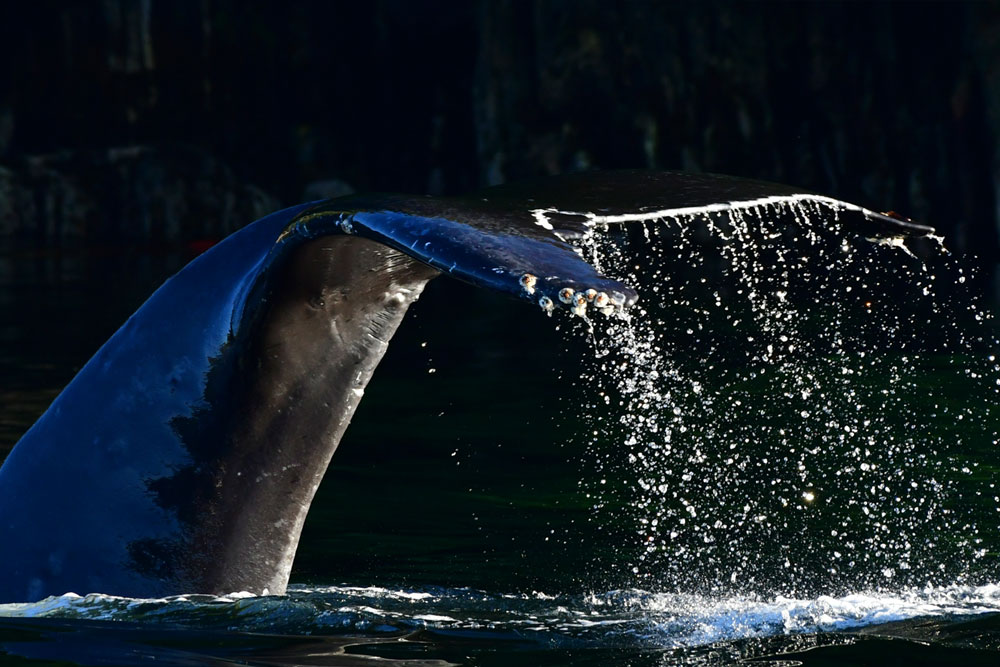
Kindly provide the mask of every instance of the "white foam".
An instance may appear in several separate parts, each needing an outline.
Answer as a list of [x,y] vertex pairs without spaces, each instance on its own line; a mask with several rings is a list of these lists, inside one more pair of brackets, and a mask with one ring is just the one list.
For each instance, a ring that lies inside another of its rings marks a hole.
[[[964,586],[932,587],[891,592],[859,592],[837,597],[822,596],[812,599],[787,598],[779,596],[763,600],[738,597],[719,599],[671,594],[652,594],[634,591],[614,595],[607,604],[612,607],[635,606],[649,622],[647,630],[639,633],[648,639],[659,640],[670,646],[693,646],[728,640],[778,635],[851,630],[866,626],[925,617],[943,617],[1000,612],[1000,586],[990,584],[977,587]],[[599,607],[603,602],[596,595],[592,600]]]

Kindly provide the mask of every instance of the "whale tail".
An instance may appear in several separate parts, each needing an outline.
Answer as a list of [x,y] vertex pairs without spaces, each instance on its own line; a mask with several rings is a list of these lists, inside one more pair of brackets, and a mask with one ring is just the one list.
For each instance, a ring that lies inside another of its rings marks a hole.
[[332,456],[396,327],[428,281],[442,273],[555,311],[616,313],[639,298],[632,287],[604,276],[579,255],[571,240],[614,226],[665,219],[694,220],[733,210],[764,216],[772,203],[805,202],[830,212],[848,229],[867,237],[928,236],[931,228],[784,186],[725,177],[651,172],[610,172],[567,176],[532,185],[503,186],[456,199],[383,195],[355,196],[289,208],[257,221],[205,252],[163,285],[93,357],[15,447],[0,472],[0,601],[30,601],[71,591],[148,597],[190,592],[284,592],[308,507]]

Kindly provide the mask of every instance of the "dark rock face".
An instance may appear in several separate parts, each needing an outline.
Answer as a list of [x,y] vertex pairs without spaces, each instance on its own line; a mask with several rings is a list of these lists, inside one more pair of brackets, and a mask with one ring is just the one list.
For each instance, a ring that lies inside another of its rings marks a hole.
[[[123,231],[165,239],[226,229],[231,210],[255,184],[287,205],[303,199],[308,184],[339,181],[358,189],[452,194],[518,178],[592,168],[649,167],[723,172],[790,183],[931,222],[949,234],[952,246],[996,259],[997,126],[1000,121],[1000,12],[994,3],[663,3],[566,0],[454,2],[288,3],[224,0],[184,3],[150,0],[80,3],[67,0],[40,4],[10,3],[0,10],[0,163],[11,171],[0,172],[0,232],[44,240]],[[156,177],[174,183],[158,214],[133,201],[104,216],[133,215],[98,225],[96,208],[72,214],[11,214],[16,211],[104,206],[105,201],[87,189],[105,187],[98,177],[70,176],[64,165],[96,159],[114,146],[198,146],[212,185],[177,185],[169,164],[154,167],[153,151],[114,178],[139,178],[131,188],[154,194]]]

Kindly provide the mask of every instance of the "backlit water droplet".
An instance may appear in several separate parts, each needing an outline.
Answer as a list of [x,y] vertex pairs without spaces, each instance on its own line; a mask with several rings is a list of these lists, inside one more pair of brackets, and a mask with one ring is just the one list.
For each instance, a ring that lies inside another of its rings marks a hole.
[[[858,590],[867,587],[953,583],[997,573],[996,551],[981,548],[981,533],[982,507],[966,500],[994,480],[961,472],[980,459],[993,461],[999,376],[989,354],[997,345],[980,321],[989,318],[973,303],[953,261],[936,257],[932,276],[924,259],[845,235],[832,212],[812,202],[726,212],[721,220],[697,221],[697,215],[646,224],[643,233],[595,234],[580,241],[583,253],[610,276],[657,297],[596,326],[593,362],[579,380],[581,395],[600,398],[585,410],[592,434],[582,486],[593,494],[595,515],[611,539],[621,539],[619,569],[670,590],[709,592],[722,585],[750,593]],[[952,413],[932,407],[950,404]]]

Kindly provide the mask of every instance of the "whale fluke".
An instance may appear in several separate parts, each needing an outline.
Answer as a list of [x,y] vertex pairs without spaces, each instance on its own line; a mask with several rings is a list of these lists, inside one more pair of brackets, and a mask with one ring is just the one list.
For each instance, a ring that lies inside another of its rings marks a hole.
[[557,177],[529,185],[503,186],[456,198],[379,195],[354,196],[292,207],[258,220],[211,248],[163,284],[92,358],[15,447],[0,471],[0,601],[31,601],[68,592],[154,597],[184,593],[284,593],[308,507],[390,338],[428,281],[443,274],[532,303],[546,311],[614,313],[638,300],[633,288],[599,274],[573,247],[572,239],[617,225],[738,210],[761,216],[770,202],[806,202],[829,209],[849,231],[867,237],[928,236],[933,229],[790,187],[726,177],[658,172],[608,172]]

